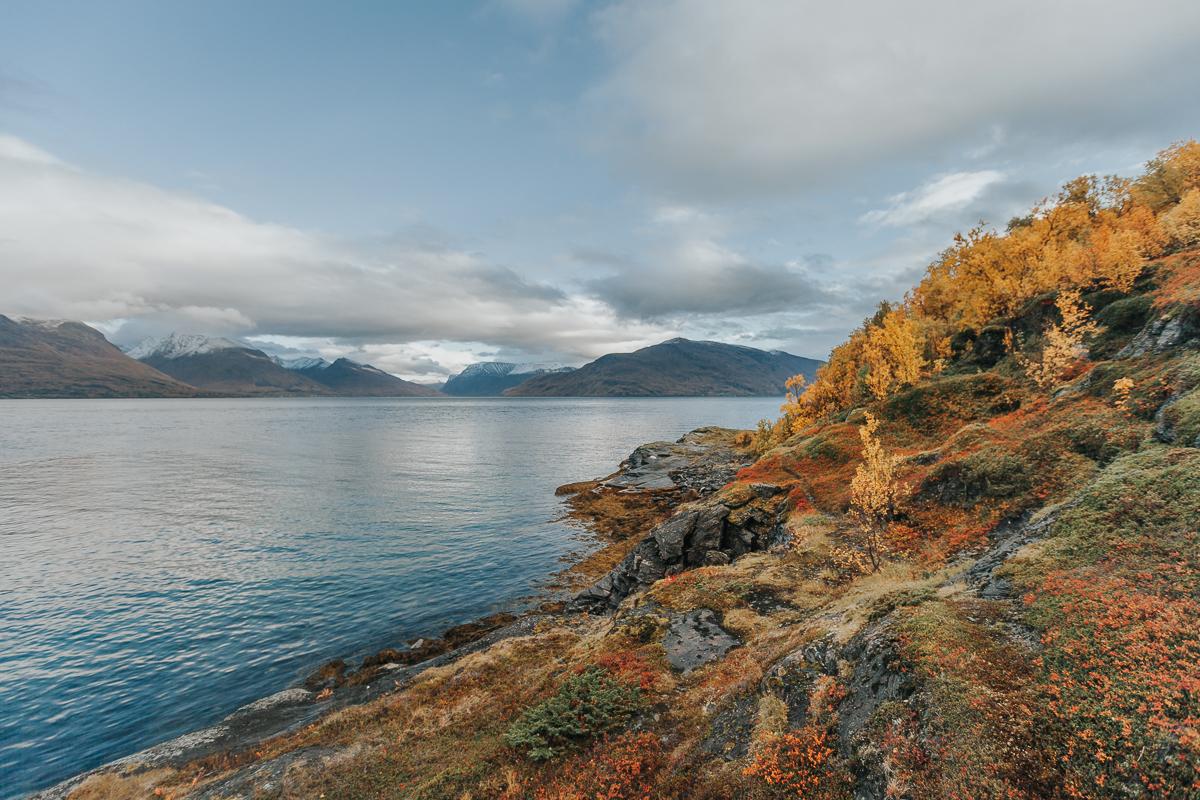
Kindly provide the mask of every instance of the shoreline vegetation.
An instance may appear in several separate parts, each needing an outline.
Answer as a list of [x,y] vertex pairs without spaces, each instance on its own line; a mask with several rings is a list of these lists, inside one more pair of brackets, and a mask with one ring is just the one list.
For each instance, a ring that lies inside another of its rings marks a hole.
[[415,668],[391,661],[324,675],[324,689],[264,702],[259,710],[337,708],[318,719],[293,719],[287,732],[245,744],[204,735],[118,763],[43,796],[87,800],[134,798],[393,798],[407,800],[616,800],[620,798],[793,800],[1082,800],[1196,800],[1200,792],[1200,364],[1200,143],[1168,147],[1134,180],[1084,176],[1001,231],[973,230],[942,252],[902,304],[882,304],[808,382],[796,380],[780,416],[750,433],[699,429],[676,443],[642,446],[608,479],[563,487],[570,515],[613,541],[560,578],[569,600],[500,628],[454,634],[482,637]]

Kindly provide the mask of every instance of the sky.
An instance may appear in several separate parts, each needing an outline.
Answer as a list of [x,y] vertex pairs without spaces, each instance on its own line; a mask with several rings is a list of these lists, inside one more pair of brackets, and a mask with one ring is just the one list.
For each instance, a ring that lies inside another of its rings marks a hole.
[[434,383],[480,359],[573,364],[683,335],[823,358],[884,299],[898,300],[952,236],[980,221],[999,227],[1079,173],[1128,174],[1172,141],[1200,136],[1200,4],[1190,0],[996,0],[861,0],[853,4],[786,0],[447,0],[440,2],[245,0],[0,1],[0,314],[85,320],[123,346],[173,331],[238,337],[283,354],[345,355],[414,380]]

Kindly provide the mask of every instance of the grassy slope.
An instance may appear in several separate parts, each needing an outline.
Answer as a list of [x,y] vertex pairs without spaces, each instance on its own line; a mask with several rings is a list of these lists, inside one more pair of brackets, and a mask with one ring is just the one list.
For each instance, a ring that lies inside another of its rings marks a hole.
[[[738,483],[773,482],[789,489],[791,545],[781,552],[752,553],[726,566],[702,567],[659,582],[613,617],[549,617],[538,631],[425,673],[407,688],[246,753],[154,774],[151,784],[177,798],[213,785],[233,768],[252,768],[284,754],[296,760],[256,797],[376,798],[850,797],[853,786],[910,798],[1200,798],[1200,543],[1200,449],[1200,353],[1186,349],[1114,358],[1153,312],[1150,299],[1177,300],[1181,275],[1199,261],[1194,253],[1161,265],[1130,297],[1093,298],[1109,329],[1093,348],[1098,358],[1053,397],[1024,382],[1010,359],[982,372],[963,359],[941,374],[877,406],[884,445],[906,456],[901,474],[914,492],[882,570],[864,575],[836,555],[853,534],[845,514],[863,410],[802,432],[741,473]],[[505,743],[510,724],[557,692],[568,675],[594,665],[637,689],[639,710],[617,730],[581,743],[573,755],[537,762]],[[669,669],[661,642],[671,613],[712,608],[745,645],[685,676]],[[79,791],[78,798],[144,796],[147,777],[97,779]],[[871,653],[883,653],[878,669],[898,690],[864,706]],[[807,652],[834,653],[832,669],[783,669]],[[1111,393],[1115,378],[1135,380],[1131,401],[1121,409]],[[1010,559],[994,558],[1001,541],[1012,544]]]

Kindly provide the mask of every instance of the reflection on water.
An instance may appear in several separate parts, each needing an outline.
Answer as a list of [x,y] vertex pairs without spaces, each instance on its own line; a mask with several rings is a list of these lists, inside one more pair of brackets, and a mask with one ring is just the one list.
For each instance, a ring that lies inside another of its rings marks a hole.
[[558,484],[605,474],[636,445],[708,424],[747,427],[778,410],[778,399],[421,399],[0,401],[0,777],[0,797],[12,797],[215,720],[240,705],[291,683],[321,661],[436,632],[526,595],[574,547],[573,532],[552,521],[561,512],[552,491]]

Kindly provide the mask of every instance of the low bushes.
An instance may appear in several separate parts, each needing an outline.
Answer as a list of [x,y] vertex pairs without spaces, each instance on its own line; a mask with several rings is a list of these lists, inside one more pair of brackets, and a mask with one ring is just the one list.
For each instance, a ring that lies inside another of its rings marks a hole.
[[525,711],[508,729],[504,739],[510,746],[523,752],[534,761],[548,760],[580,747],[600,735],[621,728],[641,706],[641,690],[615,678],[605,669],[593,666],[568,678],[554,695]]

